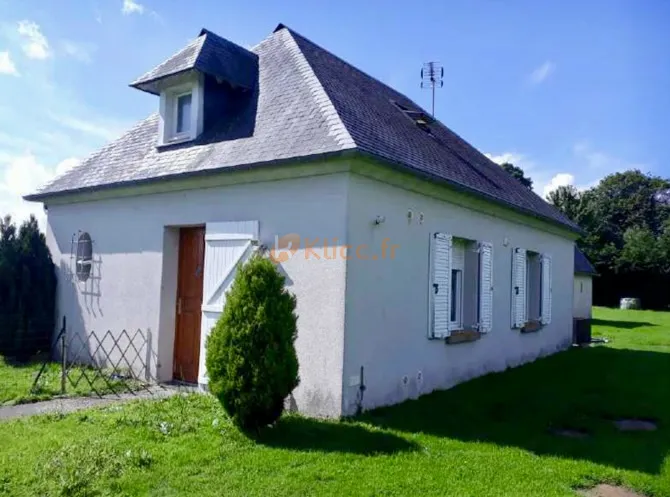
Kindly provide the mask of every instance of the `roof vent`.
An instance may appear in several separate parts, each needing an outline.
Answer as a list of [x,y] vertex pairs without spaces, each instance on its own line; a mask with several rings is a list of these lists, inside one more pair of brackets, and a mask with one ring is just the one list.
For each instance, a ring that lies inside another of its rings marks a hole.
[[406,106],[401,104],[396,101],[391,101],[397,109],[398,109],[417,126],[417,127],[431,136],[433,136],[432,132],[429,125],[433,124],[435,120],[432,116],[421,110],[415,110],[411,109]]

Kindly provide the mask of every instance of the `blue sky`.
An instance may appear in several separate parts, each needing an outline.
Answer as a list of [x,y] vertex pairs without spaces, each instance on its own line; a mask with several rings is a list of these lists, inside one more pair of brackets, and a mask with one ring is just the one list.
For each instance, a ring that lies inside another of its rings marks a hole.
[[519,0],[458,0],[427,2],[350,1],[258,2],[136,0],[0,0],[0,211],[22,218],[32,211],[42,216],[40,205],[23,203],[19,197],[72,166],[158,108],[158,98],[129,88],[129,82],[182,47],[205,27],[247,48],[264,39],[280,21],[430,109],[430,93],[419,88],[419,71],[424,61],[439,60],[445,68],[445,85],[437,94],[436,114],[442,121],[496,161],[509,160],[527,170],[541,195],[559,183],[588,187],[609,173],[633,167],[670,177],[670,166],[666,164],[670,151],[670,2],[659,0],[633,1],[605,0],[546,2]]

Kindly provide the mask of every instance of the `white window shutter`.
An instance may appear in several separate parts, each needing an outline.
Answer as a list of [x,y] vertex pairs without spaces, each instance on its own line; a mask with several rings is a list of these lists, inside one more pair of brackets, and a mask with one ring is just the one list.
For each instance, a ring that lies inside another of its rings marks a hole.
[[542,257],[542,287],[541,320],[542,324],[549,324],[551,321],[552,295],[552,260],[550,255],[544,254]]
[[512,269],[512,299],[511,297],[512,307],[511,311],[512,319],[512,328],[516,328],[520,329],[524,326],[526,319],[526,281],[527,263],[526,250],[522,248],[515,248],[513,252]]
[[200,359],[199,366],[199,383],[205,385],[208,381],[205,364],[206,352],[206,340],[223,311],[227,292],[232,284],[239,264],[244,262],[256,251],[259,234],[259,221],[207,223],[205,238],[205,253],[203,283],[203,299],[201,321]]
[[479,286],[480,290],[479,309],[479,332],[484,333],[492,331],[493,307],[493,245],[490,243],[480,243],[480,279]]
[[429,293],[431,305],[430,322],[430,328],[429,333],[431,338],[445,338],[449,336],[450,330],[451,278],[451,264],[452,236],[441,233],[434,233],[432,243],[432,252],[431,273]]

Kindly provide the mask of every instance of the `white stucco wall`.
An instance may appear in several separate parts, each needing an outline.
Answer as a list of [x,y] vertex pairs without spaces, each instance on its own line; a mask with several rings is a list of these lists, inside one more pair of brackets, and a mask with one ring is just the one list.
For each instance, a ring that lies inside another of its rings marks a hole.
[[588,275],[576,274],[574,278],[573,309],[575,319],[576,318],[592,318],[592,277]]
[[[259,220],[260,226],[260,242],[272,247],[276,235],[296,233],[303,237],[316,238],[338,238],[340,246],[346,244],[346,202],[348,174],[341,173],[329,175],[128,197],[49,206],[47,240],[59,273],[58,307],[60,315],[67,315],[70,333],[89,331],[152,330],[152,366],[162,380],[171,378],[175,318],[176,258],[179,226],[202,225],[207,222]],[[297,407],[306,414],[337,416],[341,410],[345,281],[346,262],[341,256],[334,259],[306,260],[302,249],[282,265],[289,288],[297,296],[299,317],[297,347],[300,365],[301,383],[294,395]],[[74,266],[70,256],[72,236],[79,230],[88,232],[93,239],[94,277],[85,284],[73,281],[67,271]]]
[[[486,372],[499,371],[566,348],[570,344],[572,335],[573,241],[568,238],[495,217],[361,176],[352,173],[350,179],[348,209],[348,243],[354,247],[364,244],[368,246],[367,254],[379,254],[378,260],[349,259],[347,267],[343,411],[349,415],[356,410],[360,368],[364,367],[364,409],[391,404],[437,389],[444,389]],[[469,239],[491,242],[494,248],[494,291],[493,330],[476,342],[447,346],[444,340],[428,340],[429,240],[433,232],[442,232]],[[521,247],[541,253],[549,253],[553,258],[553,291],[552,322],[539,332],[524,334],[510,328],[511,261],[513,247]],[[386,238],[398,246],[394,259],[381,258],[382,241]],[[371,221],[377,216],[385,216],[385,222],[377,227]],[[413,220],[408,222],[408,210],[413,211]],[[404,375],[409,379],[407,386],[403,386]],[[421,212],[424,217],[423,224],[419,220]],[[491,205],[491,213],[499,208]],[[508,247],[502,244],[507,237]]]

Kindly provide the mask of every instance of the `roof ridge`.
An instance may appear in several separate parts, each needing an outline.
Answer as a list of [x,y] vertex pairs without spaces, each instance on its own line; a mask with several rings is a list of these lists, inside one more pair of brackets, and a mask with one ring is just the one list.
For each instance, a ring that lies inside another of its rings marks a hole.
[[427,110],[410,98],[396,89],[353,64],[315,42],[287,26],[283,24],[279,24],[275,31],[276,32],[282,29],[286,30],[293,36],[297,36],[338,60],[344,64],[345,64],[354,70],[362,74],[391,91],[399,97],[415,106],[418,109],[429,115],[432,115]]
[[[297,64],[298,70],[309,88],[316,104],[324,117],[329,128],[328,134],[334,138],[338,145],[342,148],[355,148],[357,145],[348,130],[327,93],[294,38],[290,29],[286,28],[288,47],[289,52]],[[285,30],[281,30],[277,33],[281,34]]]

